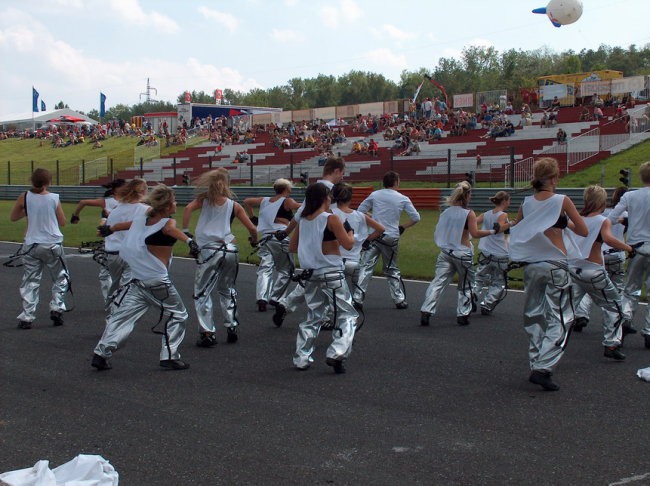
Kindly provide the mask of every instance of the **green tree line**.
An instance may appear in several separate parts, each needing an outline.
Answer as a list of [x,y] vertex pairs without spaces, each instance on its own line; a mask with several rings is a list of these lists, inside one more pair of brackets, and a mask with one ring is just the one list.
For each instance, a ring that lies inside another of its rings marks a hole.
[[[650,74],[650,43],[641,48],[634,45],[625,48],[602,45],[597,49],[584,49],[579,52],[568,50],[559,54],[545,47],[530,51],[512,49],[500,52],[492,47],[473,46],[464,48],[459,58],[440,58],[433,70],[422,67],[414,71],[405,70],[401,73],[399,81],[395,82],[379,74],[357,70],[353,70],[338,77],[322,74],[312,78],[291,78],[286,84],[266,89],[253,89],[247,92],[224,89],[224,102],[233,105],[280,107],[286,110],[304,109],[411,98],[426,74],[430,75],[445,87],[448,94],[473,92],[500,89],[516,92],[523,87],[533,88],[537,77],[555,74],[567,74],[607,69],[623,71],[625,77]],[[155,111],[175,111],[176,104],[160,101],[130,105],[117,104],[107,111],[107,118],[126,120],[133,116]],[[196,103],[214,103],[213,94],[202,91],[191,91],[192,101]],[[433,84],[425,82],[418,97],[439,96],[440,92]],[[95,109],[87,114],[97,120],[99,115]],[[182,92],[175,101],[183,102],[186,96]]]

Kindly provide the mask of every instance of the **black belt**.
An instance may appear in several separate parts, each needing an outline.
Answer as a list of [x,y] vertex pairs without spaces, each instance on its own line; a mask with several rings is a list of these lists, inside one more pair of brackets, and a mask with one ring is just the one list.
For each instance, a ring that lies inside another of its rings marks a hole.
[[105,249],[105,253],[109,255],[118,255],[119,253],[119,251],[106,251]]

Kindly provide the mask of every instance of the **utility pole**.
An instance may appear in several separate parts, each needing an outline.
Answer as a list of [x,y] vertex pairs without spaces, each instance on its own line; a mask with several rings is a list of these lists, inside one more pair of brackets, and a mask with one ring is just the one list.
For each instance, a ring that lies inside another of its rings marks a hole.
[[146,92],[140,93],[140,100],[142,100],[142,97],[145,96],[145,102],[147,103],[152,102],[156,102],[157,100],[151,98],[151,92],[154,91],[156,96],[157,96],[157,89],[153,87],[150,86],[150,80],[151,79],[147,78]]

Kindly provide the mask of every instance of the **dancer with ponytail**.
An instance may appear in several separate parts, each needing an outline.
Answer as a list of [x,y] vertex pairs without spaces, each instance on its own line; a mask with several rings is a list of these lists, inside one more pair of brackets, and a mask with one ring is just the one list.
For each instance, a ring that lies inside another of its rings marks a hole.
[[567,344],[574,318],[572,297],[571,280],[568,268],[568,258],[580,258],[580,252],[570,232],[566,230],[569,219],[573,224],[573,232],[580,236],[587,236],[588,229],[570,198],[554,193],[560,176],[556,159],[543,157],[534,163],[532,184],[535,194],[525,198],[511,231],[509,252],[511,260],[524,265],[525,300],[524,305],[524,327],[529,337],[529,352],[530,382],[537,384],[550,391],[558,390],[559,386],[552,380],[552,374],[563,354]]
[[10,215],[10,220],[15,222],[25,217],[27,221],[27,228],[21,253],[24,270],[20,291],[23,310],[18,317],[18,329],[30,329],[36,317],[36,311],[39,301],[39,290],[43,271],[46,267],[52,280],[52,296],[49,304],[50,316],[54,326],[63,326],[63,314],[66,310],[64,298],[69,289],[70,281],[62,244],[63,236],[60,230],[66,222],[58,194],[49,192],[48,188],[51,183],[51,174],[48,170],[40,168],[34,171],[31,177],[32,188],[18,197]]
[[[510,204],[510,195],[504,191],[498,191],[490,200],[496,207],[477,217],[477,225],[480,225],[482,230],[492,230],[498,223],[499,231],[495,234],[481,238],[479,242],[478,268],[475,278],[476,295],[479,302],[481,315],[490,315],[499,303],[505,298],[507,291],[507,269],[509,261],[508,248],[508,241],[504,232],[509,229],[508,216],[506,212]],[[486,286],[487,290],[481,299],[481,294]]]
[[[194,241],[177,228],[175,220],[171,217],[176,211],[175,191],[162,184],[155,187],[148,196],[147,203],[151,206],[148,211],[136,215],[131,223],[118,255],[128,264],[131,271],[132,280],[118,290],[119,295],[113,298],[105,330],[95,349],[91,365],[100,371],[111,369],[112,365],[109,361],[113,354],[126,340],[133,330],[136,322],[151,308],[159,308],[160,320],[152,329],[154,333],[162,335],[162,344],[160,354],[160,367],[173,370],[183,370],[189,368],[189,364],[181,359],[178,349],[184,338],[188,314],[179,294],[169,277],[168,271],[172,261],[172,249],[177,239],[186,242],[192,255],[198,255],[198,246]],[[154,331],[160,324],[164,325],[162,331]]]
[[473,292],[474,279],[473,264],[474,249],[469,237],[480,238],[496,234],[500,228],[485,230],[478,230],[476,213],[468,207],[471,199],[471,185],[466,181],[458,183],[452,194],[447,199],[448,208],[443,211],[438,222],[434,235],[434,240],[440,251],[436,264],[435,276],[426,290],[425,299],[421,307],[421,313],[420,324],[427,327],[430,323],[430,317],[436,312],[438,304],[443,292],[450,284],[454,275],[458,274],[457,301],[457,324],[465,326],[470,323],[469,315],[475,308],[475,298]]
[[[607,193],[601,186],[589,186],[584,191],[584,208],[581,213],[588,230],[588,235],[584,237],[577,237],[576,241],[580,250],[582,258],[569,260],[569,269],[574,283],[575,301],[579,302],[586,293],[602,311],[604,356],[619,361],[625,360],[625,356],[620,350],[622,334],[621,324],[624,319],[624,315],[622,311],[620,294],[610,278],[604,266],[602,247],[604,242],[611,247],[623,251],[633,252],[633,248],[612,236],[611,227],[611,222],[602,214],[607,202]],[[573,228],[573,224],[569,224],[569,228]]]
[[249,241],[252,246],[257,246],[257,228],[251,221],[242,206],[233,200],[233,195],[230,189],[230,177],[227,169],[221,168],[201,174],[195,183],[199,195],[185,207],[183,218],[183,226],[187,234],[192,211],[201,210],[195,232],[197,245],[200,249],[194,283],[194,302],[199,325],[199,336],[197,347],[212,347],[217,344],[216,335],[216,328],[213,318],[213,306],[211,292],[217,287],[219,305],[223,315],[223,323],[227,332],[227,343],[235,343],[238,339],[238,319],[236,283],[239,261],[238,247],[230,225],[236,216],[250,233]]

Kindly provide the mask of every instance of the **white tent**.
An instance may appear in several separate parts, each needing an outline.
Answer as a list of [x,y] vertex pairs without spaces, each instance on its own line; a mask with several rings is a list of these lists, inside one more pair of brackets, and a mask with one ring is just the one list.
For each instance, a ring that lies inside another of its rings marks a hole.
[[86,115],[78,112],[69,108],[62,109],[52,110],[37,112],[33,112],[33,120],[30,112],[18,114],[1,115],[0,122],[0,129],[5,130],[11,128],[22,129],[31,128],[35,125],[38,128],[46,124],[50,120],[59,118],[65,115],[83,119],[86,122],[93,124],[99,123]]

